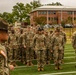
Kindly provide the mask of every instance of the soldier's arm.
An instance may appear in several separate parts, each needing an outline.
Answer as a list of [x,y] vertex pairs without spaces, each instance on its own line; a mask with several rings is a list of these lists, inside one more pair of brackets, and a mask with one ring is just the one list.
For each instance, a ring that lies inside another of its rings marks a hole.
[[76,45],[75,41],[76,43],[76,35],[74,34],[73,33],[72,40],[72,45],[74,49]]
[[51,39],[50,46],[51,53],[53,50],[55,39],[53,36]]
[[3,71],[4,73],[3,69],[4,63],[3,65],[4,61],[4,57],[1,53],[0,51],[0,75],[3,75]]

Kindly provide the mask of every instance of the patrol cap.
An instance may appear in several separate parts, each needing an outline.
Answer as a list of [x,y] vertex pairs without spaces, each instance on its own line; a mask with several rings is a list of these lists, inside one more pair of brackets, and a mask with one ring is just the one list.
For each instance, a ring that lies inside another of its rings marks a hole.
[[1,17],[0,19],[0,30],[7,32],[8,32],[8,25]]
[[55,30],[55,32],[60,32],[60,28],[58,26]]
[[39,26],[38,31],[40,31],[44,30],[41,26],[40,28]]

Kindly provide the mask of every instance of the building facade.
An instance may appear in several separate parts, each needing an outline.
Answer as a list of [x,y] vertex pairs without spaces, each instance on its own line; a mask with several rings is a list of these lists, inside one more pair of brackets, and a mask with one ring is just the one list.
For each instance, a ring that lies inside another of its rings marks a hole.
[[46,24],[53,24],[53,23],[57,24],[61,24],[62,21],[69,21],[67,22],[71,21],[72,24],[75,24],[76,22],[76,7],[66,6],[43,6],[39,7],[33,10],[30,14],[30,23],[33,24],[35,23],[34,20],[35,17],[46,17]]

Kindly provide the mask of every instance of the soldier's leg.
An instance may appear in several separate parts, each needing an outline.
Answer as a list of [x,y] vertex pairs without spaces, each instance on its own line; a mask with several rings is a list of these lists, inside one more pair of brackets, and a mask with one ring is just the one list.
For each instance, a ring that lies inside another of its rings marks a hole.
[[37,56],[37,65],[38,71],[41,71],[41,54],[40,50],[36,51],[35,52]]
[[60,50],[59,49],[58,56],[58,69],[62,69],[61,64],[62,66],[62,61],[63,53],[62,52],[64,51]]
[[32,48],[30,48],[29,53],[29,59],[30,63],[29,61],[30,66],[33,66],[32,59],[33,61],[33,52]]
[[41,61],[42,59],[41,64],[41,71],[45,70],[44,69],[45,61],[45,50],[42,50],[41,53]]
[[57,71],[58,67],[58,50],[55,50],[54,53],[53,57],[54,55],[54,62],[55,68]]

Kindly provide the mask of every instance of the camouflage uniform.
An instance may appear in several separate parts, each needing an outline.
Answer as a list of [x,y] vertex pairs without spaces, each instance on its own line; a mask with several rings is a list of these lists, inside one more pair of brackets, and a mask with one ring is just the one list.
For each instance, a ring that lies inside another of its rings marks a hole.
[[9,75],[9,70],[7,62],[7,53],[5,49],[5,47],[0,44],[0,75]]
[[[61,30],[60,33],[60,35],[62,35],[64,39],[64,45],[65,43],[66,44],[67,39],[66,36],[65,32]],[[64,53],[65,45],[64,46],[63,49],[63,53],[62,60],[63,58],[62,62],[63,64],[64,57]]]
[[[72,36],[72,47],[74,48],[75,52],[75,60],[76,58],[76,31],[75,31]],[[76,67],[76,66],[75,65],[75,67]]]
[[10,49],[9,54],[10,52],[9,56],[10,54],[10,59],[11,65],[12,63],[15,67],[16,65],[15,61],[17,58],[17,46],[18,48],[17,43],[17,39],[15,33],[14,32],[10,34],[9,37],[10,41],[9,45]]
[[33,65],[32,62],[33,56],[32,43],[34,35],[34,34],[31,30],[27,30],[27,31],[24,35],[25,44],[26,48],[26,56],[27,66]]
[[[42,71],[45,64],[45,56],[46,44],[46,39],[44,34],[39,34],[39,31],[38,34],[35,35],[33,39],[33,44],[35,52],[36,52],[37,58],[38,71]],[[39,30],[40,32],[42,31],[40,30]]]
[[47,31],[44,32],[46,39],[46,46],[45,57],[46,55],[45,60],[46,64],[50,64],[50,56],[51,58],[50,54],[51,56],[50,47],[50,42],[51,40],[49,35]]
[[25,65],[26,63],[26,51],[24,47],[24,34],[22,32],[18,38],[18,49],[17,56],[18,54],[18,59],[22,60],[20,61],[23,62]]
[[[7,40],[8,30],[8,25],[4,20],[0,18],[0,75],[9,75],[9,69],[8,64],[7,53],[5,48],[6,47],[1,44],[3,43]],[[4,39],[1,38],[2,36],[3,38]],[[3,34],[5,35],[2,35]],[[2,42],[2,40],[3,40],[3,41]]]
[[54,52],[54,59],[55,69],[60,69],[60,67],[62,60],[63,53],[64,41],[63,36],[54,34],[51,40],[51,50],[55,51]]
[[76,48],[76,31],[75,31],[72,36],[72,45],[75,50]]

